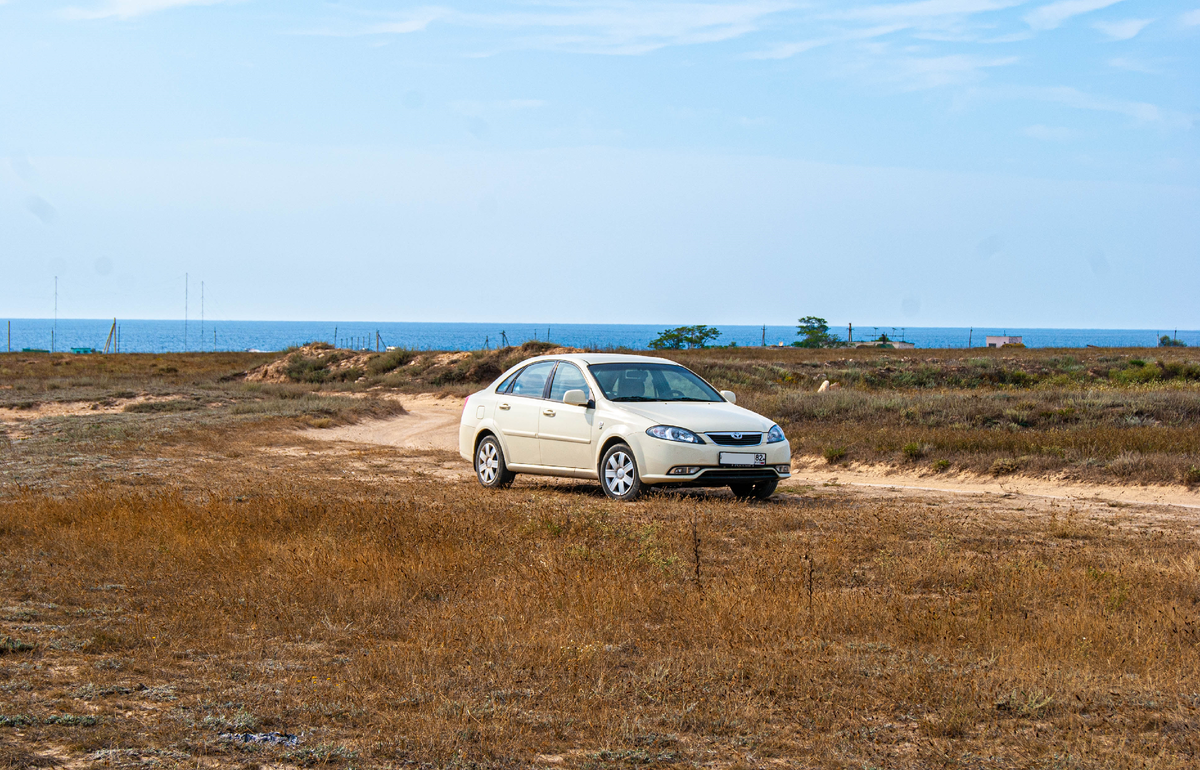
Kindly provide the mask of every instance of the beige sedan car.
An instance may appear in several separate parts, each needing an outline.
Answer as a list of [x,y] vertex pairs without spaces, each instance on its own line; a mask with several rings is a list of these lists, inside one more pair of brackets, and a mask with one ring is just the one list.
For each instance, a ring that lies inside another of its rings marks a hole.
[[488,387],[468,397],[462,415],[459,438],[460,454],[473,463],[479,483],[495,489],[510,484],[517,473],[599,480],[606,495],[617,500],[633,500],[648,486],[727,486],[739,497],[766,499],[773,494],[779,481],[790,475],[790,446],[781,429],[767,418],[735,405],[734,393],[717,390],[690,370],[669,360],[638,355],[574,354],[531,358],[506,372]]

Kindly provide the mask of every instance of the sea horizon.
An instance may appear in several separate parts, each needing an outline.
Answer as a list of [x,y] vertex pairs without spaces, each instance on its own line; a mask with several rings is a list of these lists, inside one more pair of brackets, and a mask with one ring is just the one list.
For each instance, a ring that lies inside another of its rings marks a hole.
[[[74,349],[115,350],[132,353],[247,351],[273,352],[314,342],[326,342],[340,347],[371,350],[392,347],[450,351],[489,348],[548,340],[568,347],[645,349],[662,330],[684,324],[570,324],[409,322],[205,320],[184,320],[136,319],[116,320],[117,334],[109,341],[114,319],[14,319],[5,319],[0,334],[6,334],[3,350],[17,352],[25,349],[67,351]],[[1190,346],[1200,346],[1200,330],[1006,327],[928,327],[855,324],[853,328],[854,341],[873,339],[884,333],[889,339],[911,342],[919,349],[954,349],[985,346],[986,336],[1020,336],[1027,347],[1050,348],[1118,347],[1143,348],[1157,347],[1162,334],[1178,339]],[[712,324],[722,332],[715,345],[760,346],[786,346],[797,339],[796,326]],[[849,331],[847,326],[831,326],[829,331],[845,341]]]

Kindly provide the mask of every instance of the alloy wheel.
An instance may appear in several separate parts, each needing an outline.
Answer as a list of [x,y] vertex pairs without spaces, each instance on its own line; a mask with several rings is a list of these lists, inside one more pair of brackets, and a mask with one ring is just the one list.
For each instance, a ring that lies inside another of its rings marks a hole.
[[496,445],[489,440],[481,444],[476,461],[477,471],[482,482],[489,485],[495,482],[499,473],[499,457]]
[[615,495],[622,496],[626,494],[632,486],[635,478],[635,470],[632,458],[625,451],[618,451],[610,455],[605,467],[605,482],[609,490]]

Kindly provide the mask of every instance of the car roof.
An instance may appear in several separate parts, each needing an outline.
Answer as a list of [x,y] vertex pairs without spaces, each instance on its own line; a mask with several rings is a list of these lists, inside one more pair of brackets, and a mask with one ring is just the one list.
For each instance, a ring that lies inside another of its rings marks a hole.
[[540,356],[523,361],[521,365],[540,360],[559,360],[570,361],[586,365],[591,364],[618,363],[652,363],[675,364],[675,362],[662,358],[644,355],[628,354],[596,353],[570,353],[568,354]]

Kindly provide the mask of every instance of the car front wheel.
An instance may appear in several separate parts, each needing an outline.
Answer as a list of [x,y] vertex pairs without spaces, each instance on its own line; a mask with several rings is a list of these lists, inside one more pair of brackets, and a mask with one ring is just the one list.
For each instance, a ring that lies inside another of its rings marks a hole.
[[637,498],[643,490],[633,452],[627,444],[616,444],[605,453],[600,465],[600,478],[603,490],[609,498],[624,502],[631,501]]
[[516,474],[508,470],[501,446],[495,437],[489,435],[479,442],[476,452],[474,465],[478,481],[485,487],[492,488],[504,488],[511,484]]

